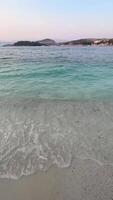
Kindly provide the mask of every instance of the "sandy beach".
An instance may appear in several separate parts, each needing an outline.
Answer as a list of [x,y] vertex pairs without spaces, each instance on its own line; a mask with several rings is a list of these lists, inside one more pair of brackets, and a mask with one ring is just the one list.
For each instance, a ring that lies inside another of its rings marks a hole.
[[112,137],[113,129],[113,106],[112,102],[92,102],[50,101],[29,101],[8,102],[0,101],[0,109],[1,113],[0,118],[1,127],[3,127],[3,133],[1,133],[0,175],[0,200],[79,200],[113,200],[113,170],[112,145],[113,135]]
[[76,160],[76,163],[72,163],[72,166],[66,169],[61,169],[53,167],[51,168],[46,172],[39,172],[34,175],[28,176],[29,177],[24,177],[17,181],[1,179],[0,182],[0,200],[38,200],[75,200],[112,200],[113,198],[113,167],[109,166],[104,166],[100,165],[93,161],[89,160]]

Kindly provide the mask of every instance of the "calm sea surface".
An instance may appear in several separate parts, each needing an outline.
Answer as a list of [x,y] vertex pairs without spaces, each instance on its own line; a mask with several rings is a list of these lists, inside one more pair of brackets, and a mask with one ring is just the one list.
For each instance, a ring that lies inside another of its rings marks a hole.
[[54,99],[77,100],[98,99],[113,98],[113,47],[17,47],[0,47],[0,97],[21,97],[41,99]]

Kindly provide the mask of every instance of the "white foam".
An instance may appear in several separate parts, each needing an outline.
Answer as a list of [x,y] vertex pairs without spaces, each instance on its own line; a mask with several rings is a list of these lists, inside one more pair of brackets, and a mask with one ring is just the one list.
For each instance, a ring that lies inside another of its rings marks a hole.
[[47,170],[51,165],[55,165],[61,168],[69,167],[72,159],[76,159],[76,157],[96,160],[101,163],[109,164],[113,164],[113,125],[112,121],[113,117],[113,108],[112,104],[98,103],[91,103],[57,102],[35,102],[23,101],[21,102],[6,102],[0,102],[0,178],[6,178],[17,179],[24,175],[25,176],[32,174],[39,170]]

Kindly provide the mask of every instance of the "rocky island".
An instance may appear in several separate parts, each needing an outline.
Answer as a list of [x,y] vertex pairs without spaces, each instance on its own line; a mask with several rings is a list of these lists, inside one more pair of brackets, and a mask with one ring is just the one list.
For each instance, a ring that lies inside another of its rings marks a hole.
[[51,39],[42,39],[44,40],[34,41],[19,41],[13,44],[13,46],[50,46],[53,45],[51,46],[56,45],[58,44],[53,40]]
[[18,41],[13,44],[8,44],[3,46],[67,46],[65,45],[70,46],[70,45],[73,46],[78,46],[76,45],[85,46],[92,46],[90,45],[97,46],[113,46],[113,39],[100,39],[96,38],[92,39],[82,39],[69,41],[65,42],[61,42],[59,43],[54,40],[50,39],[46,38],[48,39],[45,39],[37,41]]
[[108,46],[112,46],[113,44],[113,39],[99,39],[95,38],[97,39],[82,39],[65,42],[59,44],[62,45],[84,45],[82,46],[87,45],[95,45]]

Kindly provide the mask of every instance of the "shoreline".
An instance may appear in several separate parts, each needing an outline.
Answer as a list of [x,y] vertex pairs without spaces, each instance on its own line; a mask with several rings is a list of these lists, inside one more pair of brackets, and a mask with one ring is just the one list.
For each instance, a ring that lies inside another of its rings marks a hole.
[[[8,99],[4,101],[0,98],[0,124],[1,130],[0,139],[0,173],[4,173],[4,177],[5,178],[0,178],[0,199],[3,200],[54,200],[112,200],[113,194],[113,161],[112,157],[113,125],[113,101],[104,102],[100,101],[92,102],[54,101],[23,99],[14,100]],[[9,179],[12,174],[16,180],[8,179],[8,173],[9,173]]]
[[113,189],[112,191],[113,181],[113,167],[109,166],[101,166],[94,162],[95,161],[87,160],[76,160],[75,164],[74,162],[73,162],[71,167],[64,169],[60,169],[55,167],[51,167],[47,172],[38,172],[33,175],[27,177],[23,177],[17,181],[13,180],[0,179],[0,199],[3,200],[38,200],[42,200],[40,199],[47,200],[84,200],[82,199],[87,200],[87,199],[94,200],[101,200],[99,199],[106,200],[111,200],[113,195]]
[[17,179],[24,175],[26,176],[34,173],[37,171],[45,171],[52,166],[56,166],[60,168],[66,168],[70,166],[72,161],[78,158],[85,159],[91,159],[100,163],[108,165],[112,165],[113,163],[112,153],[113,129],[113,102],[88,102],[80,103],[82,102],[48,101],[42,101],[21,100],[17,101],[0,101],[0,125],[1,129],[0,152],[0,177],[13,177]]

